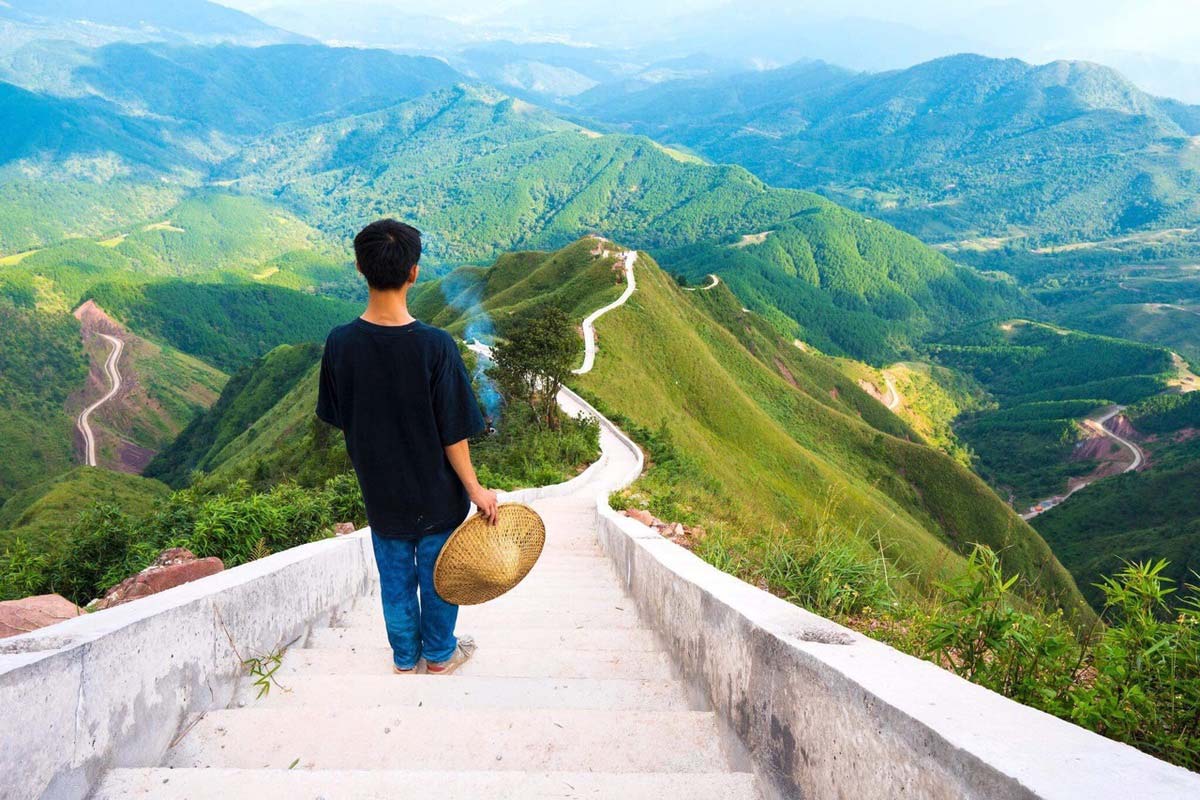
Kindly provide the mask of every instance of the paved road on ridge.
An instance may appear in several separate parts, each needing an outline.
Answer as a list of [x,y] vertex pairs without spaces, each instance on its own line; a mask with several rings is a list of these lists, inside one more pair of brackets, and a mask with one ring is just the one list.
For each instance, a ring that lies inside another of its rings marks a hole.
[[716,287],[720,282],[720,278],[714,274],[709,274],[710,282],[704,286],[700,287],[685,287],[686,291],[710,290]]
[[583,364],[579,369],[573,370],[573,374],[580,375],[585,374],[591,371],[594,365],[596,350],[594,324],[597,319],[606,313],[625,304],[637,288],[634,273],[634,264],[637,258],[637,250],[624,251],[620,257],[624,260],[626,280],[626,289],[616,301],[595,311],[583,321],[583,330],[585,346],[585,354]]
[[118,367],[118,362],[122,353],[124,344],[119,338],[101,332],[100,336],[109,341],[112,347],[104,367],[112,386],[107,393],[82,411],[77,418],[77,426],[83,436],[85,445],[85,462],[87,466],[97,467],[95,438],[89,422],[89,417],[95,410],[115,396],[121,388],[122,382]]

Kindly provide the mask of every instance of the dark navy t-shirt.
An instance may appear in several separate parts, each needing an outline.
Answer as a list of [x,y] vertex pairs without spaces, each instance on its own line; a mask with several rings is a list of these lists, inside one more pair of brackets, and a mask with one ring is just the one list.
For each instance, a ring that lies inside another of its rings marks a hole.
[[316,416],[344,431],[347,449],[362,491],[372,532],[385,538],[408,538],[452,530],[466,517],[470,504],[465,490],[445,455],[444,447],[478,434],[485,425],[462,358],[450,334],[418,321],[402,326],[382,326],[359,319],[333,329],[327,338],[321,370]]

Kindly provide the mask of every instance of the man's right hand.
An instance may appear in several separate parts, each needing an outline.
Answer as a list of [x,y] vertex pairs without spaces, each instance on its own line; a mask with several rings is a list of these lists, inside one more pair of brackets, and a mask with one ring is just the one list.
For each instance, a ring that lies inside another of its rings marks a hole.
[[479,486],[469,492],[469,498],[477,507],[480,513],[484,515],[488,520],[490,524],[495,525],[497,521],[497,494],[495,491]]

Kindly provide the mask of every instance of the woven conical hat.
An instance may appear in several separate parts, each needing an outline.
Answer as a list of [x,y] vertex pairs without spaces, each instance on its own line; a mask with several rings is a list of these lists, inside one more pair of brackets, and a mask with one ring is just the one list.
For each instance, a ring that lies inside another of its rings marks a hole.
[[447,540],[435,564],[434,583],[438,595],[447,602],[456,605],[474,605],[494,599],[516,586],[530,571],[539,557],[545,542],[544,520],[532,509],[522,504],[510,503],[497,506],[497,525],[492,525],[480,514],[475,514],[462,523]]

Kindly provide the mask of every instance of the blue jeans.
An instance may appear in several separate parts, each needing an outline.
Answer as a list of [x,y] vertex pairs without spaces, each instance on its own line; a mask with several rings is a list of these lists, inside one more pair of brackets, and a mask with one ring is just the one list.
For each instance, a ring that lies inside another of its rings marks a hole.
[[443,601],[434,590],[433,573],[436,560],[451,531],[439,534],[429,534],[416,539],[388,539],[372,535],[374,553],[380,576],[382,606],[389,642],[393,650],[395,667],[402,669],[413,669],[421,657],[435,663],[449,660],[457,648],[457,638],[453,635],[459,607]]

